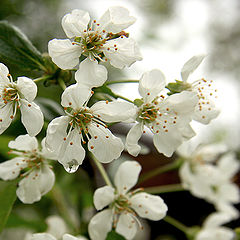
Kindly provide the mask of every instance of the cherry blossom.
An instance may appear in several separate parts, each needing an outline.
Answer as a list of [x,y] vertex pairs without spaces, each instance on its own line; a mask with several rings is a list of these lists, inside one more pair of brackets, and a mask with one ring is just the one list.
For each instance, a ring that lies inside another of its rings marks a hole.
[[43,117],[41,110],[38,105],[33,102],[36,96],[37,92],[37,87],[35,83],[30,79],[26,77],[18,77],[16,82],[13,81],[8,69],[4,64],[0,63],[0,135],[8,128],[15,116],[18,108],[20,108],[21,114],[21,120],[29,135],[34,136],[38,134],[41,130],[44,122]]
[[88,229],[91,240],[105,240],[108,232],[114,227],[117,233],[121,234],[127,239],[133,239],[138,230],[138,227],[142,228],[140,221],[138,219],[137,214],[141,217],[156,221],[157,221],[165,217],[167,211],[167,207],[163,200],[158,196],[156,196],[143,192],[142,189],[138,189],[131,191],[130,190],[137,182],[141,167],[136,161],[126,161],[120,165],[114,177],[115,188],[109,186],[105,186],[97,189],[94,194],[94,204],[97,210],[101,210],[106,207],[109,206],[109,207],[98,213],[91,219]]
[[12,150],[9,152],[18,155],[18,156],[10,160],[4,162],[0,164],[0,178],[4,180],[12,180],[16,178],[20,175],[21,179],[18,185],[16,193],[19,199],[24,203],[29,204],[40,200],[42,196],[51,190],[54,184],[55,178],[54,172],[51,170],[51,166],[48,164],[47,159],[51,159],[56,160],[55,155],[49,152],[45,147],[45,139],[42,140],[42,147],[41,151],[38,147],[38,142],[36,138],[28,135],[20,135],[13,141],[9,141],[9,147],[16,150]]

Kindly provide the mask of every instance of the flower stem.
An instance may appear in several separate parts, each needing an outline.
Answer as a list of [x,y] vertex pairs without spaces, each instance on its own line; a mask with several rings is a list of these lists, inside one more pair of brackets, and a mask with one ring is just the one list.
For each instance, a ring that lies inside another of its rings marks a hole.
[[185,190],[182,186],[181,184],[168,184],[170,185],[166,185],[153,187],[144,188],[144,191],[152,194],[166,193],[171,192],[185,191]]
[[135,103],[133,101],[127,98],[117,94],[113,95],[118,98],[124,99],[125,100],[131,103]]
[[177,220],[169,216],[165,216],[165,218],[163,220],[168,223],[172,225],[178,229],[183,232],[187,235],[188,233],[189,228]]
[[59,80],[58,78],[58,82],[62,89],[65,90],[66,88],[65,82],[60,78]]
[[102,164],[98,161],[94,155],[90,153],[91,154],[89,154],[92,159],[96,165],[105,182],[108,186],[113,187],[113,186],[108,176],[106,171],[105,170],[105,169]]
[[140,81],[138,80],[119,80],[115,81],[109,81],[104,84],[109,85],[121,83],[137,83]]
[[52,76],[48,75],[40,77],[32,80],[35,82],[38,82],[50,79]]
[[166,165],[162,166],[151,171],[146,173],[141,176],[140,175],[139,183],[141,183],[151,178],[163,173],[179,168],[182,162],[182,159],[179,159],[175,161]]

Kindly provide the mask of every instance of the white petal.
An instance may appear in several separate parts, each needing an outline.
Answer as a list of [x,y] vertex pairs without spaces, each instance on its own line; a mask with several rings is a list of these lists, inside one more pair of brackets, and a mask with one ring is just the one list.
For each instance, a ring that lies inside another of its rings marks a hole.
[[195,56],[188,60],[183,66],[181,70],[181,76],[183,81],[187,81],[187,80],[189,76],[201,63],[205,57],[205,55],[198,55],[196,56]]
[[10,82],[8,78],[9,71],[7,67],[2,63],[0,63],[0,85],[3,84],[8,84]]
[[216,228],[210,228],[202,229],[196,236],[196,240],[229,240],[233,240],[235,235],[234,231],[225,227],[220,227]]
[[124,38],[119,38],[107,41],[104,45],[104,53],[106,57],[106,58],[110,60],[110,64],[115,67],[121,69],[125,67],[125,66],[130,67],[134,62],[142,60],[142,57],[138,46],[134,40],[130,38],[128,38],[122,37]]
[[[62,240],[81,240],[81,238],[76,237],[69,234],[64,234]],[[84,237],[84,239],[85,239],[85,238]]]
[[131,207],[135,210],[140,217],[149,219],[157,221],[165,217],[168,209],[167,206],[162,199],[158,196],[153,195],[143,192],[134,195],[130,198],[130,202],[132,203]]
[[40,200],[42,195],[43,195],[50,191],[54,184],[55,178],[55,176],[53,172],[49,167],[50,166],[44,166],[39,170],[32,171],[32,172],[26,177],[19,182],[19,186],[16,192],[16,193],[18,197],[23,203],[30,204]]
[[11,103],[9,103],[2,108],[0,108],[0,134],[1,134],[8,128],[12,121],[11,115],[12,117],[13,113],[13,104]]
[[32,238],[30,239],[33,240],[55,240],[57,239],[50,234],[46,233],[36,233],[38,234],[33,234]]
[[94,240],[105,240],[107,236],[108,232],[110,232],[112,228],[113,216],[111,208],[106,210],[104,210],[98,213],[91,219],[89,224],[88,227],[88,231],[91,239]]
[[46,222],[48,226],[47,232],[52,235],[58,239],[60,239],[67,231],[67,227],[63,219],[60,217],[56,215],[51,215],[53,216],[49,216],[46,220]]
[[98,23],[100,24],[99,28],[108,32],[117,33],[118,33],[127,28],[131,25],[136,21],[135,17],[129,16],[129,12],[126,8],[118,6],[113,6],[108,9],[99,20]]
[[59,157],[58,161],[64,166],[65,170],[71,173],[75,172],[82,163],[85,157],[85,151],[81,144],[82,136],[78,129],[73,129],[67,138],[63,143],[61,146],[60,152],[59,153]]
[[119,158],[121,154],[121,153],[124,149],[124,146],[120,138],[114,136],[109,129],[106,128],[101,125],[92,124],[90,125],[89,126],[89,132],[91,136],[91,138],[88,143],[88,147],[89,151],[93,153],[94,155],[98,160],[99,161],[103,163],[108,163],[115,159]]
[[85,86],[81,86],[78,84],[73,84],[66,88],[63,93],[61,99],[61,105],[64,107],[70,107],[78,111],[89,98],[91,94],[91,90],[90,88]]
[[81,47],[77,45],[73,45],[71,41],[68,39],[54,39],[48,42],[48,50],[49,54],[52,59],[53,62],[60,68],[65,70],[74,68],[79,62],[79,58],[81,55],[81,51],[82,53]]
[[127,213],[122,213],[119,218],[117,223],[116,232],[120,234],[126,238],[128,240],[129,240],[133,239],[137,232],[138,228],[137,222],[136,221],[131,214]]
[[115,175],[114,180],[115,186],[117,187],[118,193],[124,194],[130,189],[137,183],[139,174],[140,174],[141,168],[140,164],[138,162],[134,161],[124,161],[119,167]]
[[46,138],[43,138],[41,142],[41,148],[42,146],[41,153],[41,154],[44,158],[53,160],[57,160],[58,158],[57,154],[49,150],[46,146]]
[[150,103],[164,88],[166,84],[165,77],[161,71],[156,69],[154,69],[143,74],[140,80],[139,85],[139,92],[142,97],[143,97],[144,101],[145,102]]
[[37,94],[37,86],[33,80],[29,78],[25,77],[19,77],[18,76],[16,85],[21,97],[25,98],[27,101],[32,102],[35,98]]
[[157,148],[158,152],[163,153],[165,156],[170,157],[171,157],[173,153],[180,145],[184,139],[176,127],[173,127],[169,126],[168,128],[168,132],[162,131],[157,132],[159,133],[154,134],[153,139],[154,146]]
[[22,135],[18,136],[15,140],[9,142],[8,146],[13,149],[15,149],[21,151],[30,151],[37,150],[38,148],[38,142],[36,138],[37,137],[32,137],[27,134],[26,135]]
[[21,170],[21,168],[25,168],[27,165],[26,161],[22,161],[25,159],[22,157],[15,157],[17,158],[0,163],[0,178],[6,181],[7,180],[12,180],[16,178],[19,174]]
[[44,123],[44,119],[43,114],[39,106],[33,102],[30,103],[24,99],[21,99],[20,101],[21,105],[20,106],[21,116],[21,120],[29,135],[31,136],[35,136],[40,132],[42,128]]
[[103,101],[98,101],[98,102],[94,104],[91,108],[93,114],[105,122],[110,122],[108,123],[114,122],[118,122],[122,121],[129,122],[135,120],[138,108],[133,104],[128,102],[112,101],[113,102]]
[[52,120],[49,124],[47,129],[46,140],[46,146],[49,150],[55,152],[58,156],[62,143],[63,145],[64,140],[67,136],[67,129],[70,119],[68,116],[62,116]]
[[224,224],[231,221],[231,217],[225,212],[215,212],[211,214],[210,214],[204,222],[204,227],[211,228],[212,228],[223,225]]
[[70,13],[66,14],[62,19],[62,26],[67,36],[67,37],[71,38],[76,37],[80,37],[83,35],[83,31],[87,29],[87,26],[90,20],[90,17],[88,12],[82,10],[76,9],[75,9]]
[[81,62],[79,66],[79,70],[75,73],[75,78],[77,82],[81,85],[89,87],[89,88],[98,87],[104,84],[104,83],[107,79],[107,70],[103,65],[97,64],[99,63],[95,60],[96,61],[92,61],[88,58],[85,59],[85,60]]
[[94,193],[93,200],[94,198],[94,205],[97,210],[101,210],[102,209],[114,201],[114,193],[115,189],[113,187],[107,186],[103,186],[105,187],[98,188]]
[[138,144],[138,142],[142,135],[144,126],[140,123],[139,123],[135,125],[130,129],[130,130],[127,135],[126,140],[126,148],[129,153],[130,154],[136,157],[139,153],[141,149],[141,148]]

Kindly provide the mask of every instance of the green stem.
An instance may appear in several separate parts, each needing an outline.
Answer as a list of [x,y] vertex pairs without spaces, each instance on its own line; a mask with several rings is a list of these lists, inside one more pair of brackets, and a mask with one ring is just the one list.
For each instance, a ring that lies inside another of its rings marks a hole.
[[153,187],[144,188],[144,191],[152,194],[156,194],[172,192],[185,191],[185,189],[183,188],[181,184],[168,184],[170,185],[166,185]]
[[58,82],[59,84],[64,91],[66,88],[65,82],[60,78],[59,77]]
[[51,76],[47,75],[48,76],[43,76],[32,80],[35,82],[39,82],[45,80],[47,80],[51,78]]
[[73,231],[75,234],[78,230],[78,227],[74,221],[72,219],[71,215],[69,211],[69,207],[60,188],[56,183],[55,185],[51,191],[52,197],[55,204],[60,214],[68,225]]
[[141,183],[151,178],[163,173],[179,168],[182,162],[182,159],[179,159],[175,161],[166,165],[162,166],[151,171],[146,173],[141,176],[140,175],[139,182],[140,183]]
[[101,163],[97,160],[93,154],[89,154],[92,159],[96,165],[105,182],[108,186],[113,187],[113,186],[108,176],[106,171],[105,170],[105,169]]
[[137,83],[140,81],[138,80],[119,80],[115,81],[109,81],[104,84],[109,85],[121,83]]
[[189,230],[189,228],[177,220],[169,216],[166,216],[163,220],[168,223],[172,225],[178,229],[183,232],[187,235]]
[[131,103],[135,103],[133,101],[127,98],[117,94],[114,94],[115,97],[123,99]]

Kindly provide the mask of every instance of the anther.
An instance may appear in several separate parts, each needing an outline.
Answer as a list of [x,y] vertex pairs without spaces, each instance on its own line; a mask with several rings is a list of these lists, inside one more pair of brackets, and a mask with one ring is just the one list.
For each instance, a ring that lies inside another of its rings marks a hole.
[[89,147],[92,149],[95,147],[93,146]]
[[70,145],[73,145],[73,142],[70,142]]
[[31,107],[31,104],[28,104],[28,107]]

